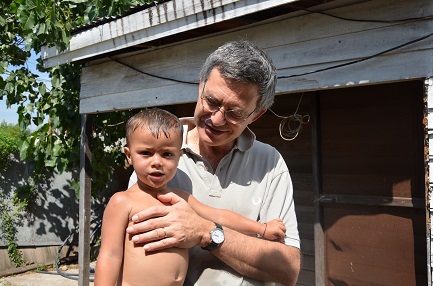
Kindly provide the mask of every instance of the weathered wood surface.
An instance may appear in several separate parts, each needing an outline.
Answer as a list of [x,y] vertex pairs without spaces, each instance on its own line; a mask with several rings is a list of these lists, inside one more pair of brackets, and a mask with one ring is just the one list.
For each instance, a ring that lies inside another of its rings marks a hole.
[[[400,22],[402,23],[370,23],[346,21],[319,14],[307,14],[285,19],[280,17],[275,21],[214,36],[210,39],[201,39],[164,47],[143,52],[117,56],[116,59],[144,72],[170,78],[196,83],[201,65],[208,54],[218,46],[229,40],[244,38],[252,41],[266,50],[276,65],[279,77],[295,75],[343,64],[379,53],[426,35],[432,32],[432,20]],[[81,113],[103,112],[113,110],[194,102],[197,98],[197,86],[160,79],[145,75],[107,58],[89,63],[83,70],[80,109]],[[388,82],[426,77],[433,72],[432,55],[433,37],[359,63],[308,75],[279,79],[277,89],[277,93],[290,93],[309,90]],[[420,17],[433,11],[432,6],[425,1],[371,1],[325,11],[345,18],[392,20]]]
[[71,61],[77,61],[138,45],[187,31],[229,20],[290,2],[296,2],[292,0],[268,0],[264,1],[250,0],[237,0],[213,1],[191,0],[187,1],[181,0],[173,0],[158,4],[142,11],[124,17],[82,32],[77,36],[72,38],[67,53],[58,53],[55,48],[43,48],[42,54],[45,66],[52,66]]

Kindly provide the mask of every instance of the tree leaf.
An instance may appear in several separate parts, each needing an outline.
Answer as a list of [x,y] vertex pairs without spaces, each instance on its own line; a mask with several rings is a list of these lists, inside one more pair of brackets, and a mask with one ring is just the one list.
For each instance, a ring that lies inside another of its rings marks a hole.
[[[35,24],[35,15],[33,11],[22,8],[24,9],[20,9],[20,12],[19,17],[20,23],[24,30],[31,30]],[[20,8],[23,7],[22,5]]]

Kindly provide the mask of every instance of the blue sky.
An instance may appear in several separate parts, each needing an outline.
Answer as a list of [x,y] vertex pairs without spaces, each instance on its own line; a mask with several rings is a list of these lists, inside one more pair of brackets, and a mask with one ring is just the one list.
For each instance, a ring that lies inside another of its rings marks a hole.
[[5,121],[6,122],[9,124],[14,124],[18,123],[18,116],[16,112],[16,106],[14,109],[12,105],[12,107],[8,109],[6,106],[6,100],[0,100],[0,115],[1,113],[0,120],[1,122]]
[[[7,108],[6,102],[6,98],[0,100],[0,122],[4,121],[10,124],[17,124],[18,122],[18,115],[16,111],[17,107],[17,105],[13,105],[9,108]],[[50,81],[48,75],[44,74],[42,74],[36,71],[37,56],[33,53],[28,62],[29,69],[33,72],[33,73],[38,74],[45,83],[50,87]]]

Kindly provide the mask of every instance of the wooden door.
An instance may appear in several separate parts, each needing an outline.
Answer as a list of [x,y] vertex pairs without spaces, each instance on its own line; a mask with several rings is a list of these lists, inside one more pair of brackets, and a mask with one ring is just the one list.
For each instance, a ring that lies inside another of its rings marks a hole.
[[[297,112],[301,116],[310,115],[312,120],[302,128],[295,140],[287,141],[280,137],[279,126],[283,119],[269,111],[250,126],[259,140],[271,144],[283,155],[291,173],[294,187],[294,196],[301,242],[302,260],[301,271],[297,285],[394,285],[427,285],[427,257],[425,191],[423,106],[423,81],[413,81],[390,84],[310,92],[277,96],[272,110],[280,116],[290,116]],[[195,104],[177,105],[174,111],[178,116],[192,116]]]
[[320,219],[319,223],[323,231],[322,241],[315,241],[316,245],[323,246],[323,257],[316,257],[323,265],[324,285],[427,285],[427,266],[425,192],[423,105],[423,82],[403,82],[403,83],[343,89],[321,92],[318,97],[318,147],[320,156],[318,193]]

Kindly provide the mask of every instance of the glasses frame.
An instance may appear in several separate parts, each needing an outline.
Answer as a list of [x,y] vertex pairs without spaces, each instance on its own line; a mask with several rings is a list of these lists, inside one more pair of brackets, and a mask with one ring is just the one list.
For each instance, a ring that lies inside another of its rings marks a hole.
[[206,101],[206,106],[209,106],[207,99],[205,99],[204,91],[206,84],[205,82],[204,84],[201,93],[201,95],[200,95],[202,107],[207,111],[213,113],[211,114],[215,114],[220,111],[221,113],[222,111],[225,121],[229,122],[233,124],[240,124],[244,122],[257,110],[257,106],[255,107],[253,111],[240,121],[236,121],[230,120],[226,118],[226,112],[230,111],[234,111],[231,109],[227,110],[223,107],[219,105],[218,104],[217,110],[213,111],[205,107],[205,106],[202,101]]

